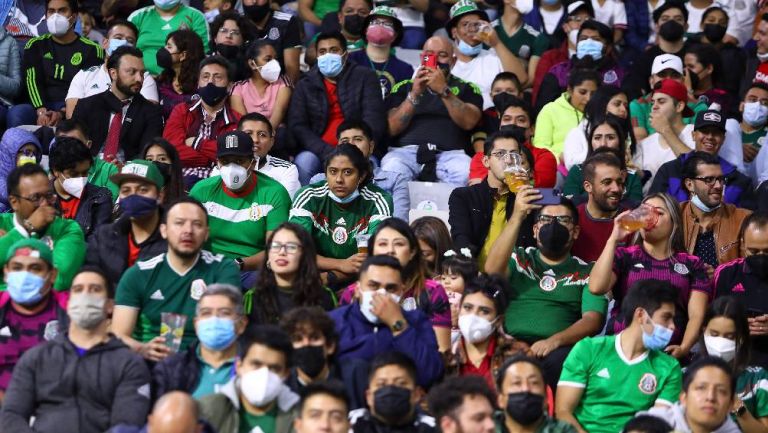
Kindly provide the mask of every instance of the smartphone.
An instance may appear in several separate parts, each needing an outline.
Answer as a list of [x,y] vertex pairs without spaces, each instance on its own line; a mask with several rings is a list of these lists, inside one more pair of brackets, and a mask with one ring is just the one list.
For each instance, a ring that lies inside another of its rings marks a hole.
[[765,313],[757,309],[751,308],[749,308],[747,312],[748,312],[748,317],[751,318],[759,317],[764,315]]
[[425,53],[423,54],[422,55],[422,66],[437,69],[438,65],[437,64],[437,58],[436,54],[432,53]]
[[562,191],[558,188],[537,188],[542,196],[542,198],[531,203],[541,205],[559,205],[562,195]]

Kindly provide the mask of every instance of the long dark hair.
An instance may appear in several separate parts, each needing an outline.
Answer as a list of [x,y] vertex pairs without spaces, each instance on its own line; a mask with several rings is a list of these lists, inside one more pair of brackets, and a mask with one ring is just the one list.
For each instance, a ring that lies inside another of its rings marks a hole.
[[[184,94],[195,94],[198,84],[199,64],[205,56],[205,52],[202,40],[199,35],[193,31],[188,29],[181,29],[171,32],[166,38],[166,42],[172,38],[179,52],[186,51],[186,57],[181,63],[180,71],[178,79],[179,84]],[[175,73],[172,69],[162,71],[158,80],[162,82],[168,82],[172,83]]]
[[277,227],[268,238],[265,245],[265,263],[262,268],[257,282],[254,288],[249,291],[251,295],[257,302],[253,302],[253,308],[264,323],[278,323],[283,313],[279,308],[277,301],[277,281],[273,270],[269,267],[268,263],[270,252],[270,246],[276,234],[282,230],[287,230],[291,232],[298,238],[301,245],[299,265],[297,272],[291,287],[294,306],[321,306],[325,289],[321,283],[320,274],[316,262],[317,253],[311,235],[300,226],[290,222],[284,222]]
[[618,152],[615,152],[621,163],[622,170],[626,170],[627,155],[626,146],[627,132],[620,121],[620,119],[615,116],[610,116],[605,118],[601,122],[590,125],[590,129],[587,135],[587,142],[588,146],[587,159],[596,152],[592,145],[592,139],[594,136],[596,129],[600,126],[607,125],[613,129],[617,135],[619,144]]
[[344,143],[338,145],[329,153],[324,162],[324,172],[326,172],[330,163],[335,157],[344,156],[348,158],[352,164],[358,171],[360,175],[360,179],[359,186],[362,187],[368,183],[372,178],[373,170],[369,159],[365,157],[361,150],[352,144]]
[[411,223],[411,227],[418,240],[427,244],[435,253],[435,262],[431,272],[432,276],[438,275],[441,271],[444,258],[443,254],[452,247],[452,242],[450,234],[444,222],[437,217],[429,216],[425,216],[415,220]]
[[178,152],[175,147],[162,137],[155,137],[146,143],[141,152],[141,157],[145,159],[148,152],[151,147],[156,146],[161,147],[167,154],[171,160],[170,168],[167,173],[162,165],[157,165],[166,180],[164,204],[169,203],[179,197],[186,195],[184,188],[182,166]]
[[719,317],[723,317],[734,321],[736,348],[736,355],[733,361],[734,372],[737,376],[745,369],[749,366],[751,354],[751,346],[749,332],[749,327],[746,312],[742,303],[730,296],[726,296],[718,298],[712,302],[707,310],[702,323],[702,331],[699,338],[701,346],[706,349],[704,342],[704,330],[712,319]]
[[[626,92],[615,86],[601,85],[592,96],[585,106],[585,116],[586,122],[585,135],[589,133],[596,124],[603,123],[607,118],[612,118],[619,122],[626,133],[625,141],[629,137],[630,145],[630,150],[633,156],[636,148],[636,140],[633,132],[629,107],[627,107],[627,117],[623,119],[607,112],[608,105],[611,99],[620,94],[624,94],[626,97]],[[588,137],[589,148],[591,144]]]
[[414,297],[418,303],[422,291],[424,290],[428,272],[422,256],[418,240],[414,232],[406,222],[398,218],[388,218],[381,223],[377,228],[374,234],[369,238],[368,245],[368,251],[372,254],[378,236],[381,231],[388,228],[396,231],[407,239],[411,251],[415,252],[412,259],[404,266],[402,277],[406,290],[414,289]]

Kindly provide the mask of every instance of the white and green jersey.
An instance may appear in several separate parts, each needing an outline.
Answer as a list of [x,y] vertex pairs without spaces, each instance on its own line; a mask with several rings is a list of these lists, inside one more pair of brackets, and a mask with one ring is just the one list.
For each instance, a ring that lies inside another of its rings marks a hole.
[[332,194],[326,180],[305,186],[297,192],[290,214],[290,221],[301,225],[312,235],[319,255],[339,259],[345,259],[357,253],[356,235],[360,233],[373,233],[380,222],[392,215],[393,204],[391,195],[371,183],[361,187],[359,196],[347,204],[337,203],[328,196]]
[[568,356],[563,367],[558,387],[572,387],[584,389],[581,399],[573,414],[584,430],[593,433],[616,433],[622,431],[624,424],[639,411],[647,410],[658,403],[672,405],[678,398],[681,390],[682,374],[678,361],[664,352],[651,350],[632,360],[626,358],[620,346],[620,334],[613,336],[585,338],[576,344]]
[[214,283],[224,283],[240,287],[240,273],[234,262],[219,254],[215,255],[203,249],[194,265],[185,272],[177,272],[167,261],[165,253],[144,261],[139,261],[125,272],[117,287],[115,301],[116,305],[139,309],[139,316],[132,337],[141,342],[147,342],[160,334],[161,314],[167,312],[187,315],[181,348],[184,348],[197,339],[193,323],[197,303],[207,286]]
[[249,257],[264,250],[267,232],[272,231],[288,219],[291,201],[287,191],[282,185],[268,176],[257,172],[255,177],[251,177],[248,185],[238,192],[234,192],[225,187],[220,176],[211,177],[196,183],[188,195],[202,202],[209,216],[210,236],[208,249],[217,254],[222,254],[230,258]]
[[737,380],[736,390],[736,394],[742,401],[753,417],[757,419],[768,416],[768,372],[760,366],[749,366],[739,376]]

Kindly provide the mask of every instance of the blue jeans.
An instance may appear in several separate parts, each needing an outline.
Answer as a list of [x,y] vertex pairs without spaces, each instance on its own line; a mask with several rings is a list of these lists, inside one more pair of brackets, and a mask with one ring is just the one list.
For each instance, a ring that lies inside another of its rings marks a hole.
[[422,27],[403,27],[403,36],[400,42],[399,47],[406,49],[421,49],[426,41],[426,30]]
[[[466,186],[468,182],[469,170],[471,159],[463,150],[455,150],[453,151],[442,151],[437,154],[437,166],[436,173],[439,181],[451,184],[457,186]],[[414,145],[410,145],[398,148],[391,148],[381,161],[381,169],[385,171],[389,171],[401,174],[410,180],[416,179],[422,170],[422,165],[417,163],[417,154],[418,146]]]
[[[30,104],[19,104],[9,107],[7,115],[7,122],[8,128],[16,127],[22,125],[37,125],[37,114],[35,108]],[[45,104],[45,107],[50,110],[62,110],[65,106],[65,102],[51,102]]]
[[294,164],[297,166],[299,174],[299,180],[302,186],[309,184],[312,177],[316,174],[321,172],[322,168],[322,163],[319,157],[311,151],[302,151],[294,158]]

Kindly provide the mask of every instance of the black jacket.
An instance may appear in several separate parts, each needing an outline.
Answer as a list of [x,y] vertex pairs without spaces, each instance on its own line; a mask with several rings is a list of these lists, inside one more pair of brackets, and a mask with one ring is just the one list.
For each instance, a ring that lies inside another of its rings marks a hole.
[[185,351],[177,353],[167,358],[160,362],[156,363],[152,371],[152,397],[154,401],[166,393],[173,391],[181,391],[191,394],[199,384],[201,365],[197,355],[197,350],[198,344],[192,344]]
[[[455,249],[469,248],[473,257],[478,257],[487,237],[492,220],[494,197],[495,192],[487,182],[487,178],[482,182],[472,186],[456,188],[452,192],[449,199],[449,223],[451,227],[451,234]],[[533,213],[527,217],[522,226],[517,241],[517,246],[536,246],[536,242],[533,236]],[[514,194],[507,198],[505,219],[511,217],[515,203]]]
[[[151,139],[163,135],[163,123],[160,105],[148,101],[140,94],[136,94],[129,106],[120,131],[119,145],[124,154],[126,161],[136,158],[145,144]],[[123,109],[121,103],[109,89],[101,93],[84,98],[78,101],[73,113],[72,118],[80,121],[88,127],[90,139],[94,142],[91,148],[94,156],[102,150],[106,142],[110,125],[110,115]]]
[[10,385],[4,399],[0,421],[4,433],[28,433],[33,431],[29,426],[30,418],[35,416],[34,431],[40,433],[101,433],[118,424],[143,425],[150,407],[149,391],[150,373],[143,359],[114,336],[80,355],[66,334],[60,334],[56,339],[38,345],[26,352],[15,367]]
[[[288,111],[287,122],[300,150],[310,151],[322,159],[333,148],[322,140],[322,136],[328,124],[329,118],[329,105],[323,76],[315,66],[297,85],[291,100],[290,110]],[[364,121],[372,128],[374,139],[377,143],[383,143],[387,125],[380,84],[376,75],[370,68],[357,65],[348,61],[337,79],[337,93],[342,113],[345,119],[355,118]]]
[[366,409],[358,409],[350,412],[349,417],[352,424],[351,433],[435,433],[438,431],[433,417],[417,413],[413,420],[405,423],[399,426],[388,425],[376,418]]
[[106,188],[87,183],[85,187],[74,219],[80,226],[83,231],[86,240],[89,240],[92,235],[98,227],[110,223],[112,218],[113,204],[113,200],[111,192]]
[[[123,273],[128,267],[128,259],[129,251],[128,238],[131,226],[130,219],[126,217],[122,217],[112,223],[100,226],[89,238],[87,252],[85,260],[86,264],[99,266],[113,283],[117,284]],[[140,250],[138,260],[144,260],[158,255],[167,251],[167,243],[160,234],[158,226],[152,235],[138,246]]]

